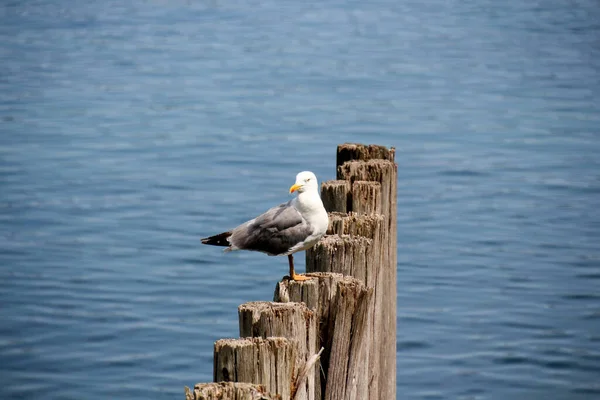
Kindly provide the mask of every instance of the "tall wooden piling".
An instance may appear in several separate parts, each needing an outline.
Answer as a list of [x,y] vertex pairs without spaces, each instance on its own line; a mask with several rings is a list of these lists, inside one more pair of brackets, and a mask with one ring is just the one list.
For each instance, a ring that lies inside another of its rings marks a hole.
[[[322,183],[322,197],[329,198],[330,212],[337,212],[330,215],[329,235],[307,252],[307,271],[333,271],[348,274],[364,281],[367,286],[374,289],[374,297],[372,305],[369,351],[369,399],[387,400],[396,398],[396,327],[397,203],[397,167],[394,161],[396,150],[372,145],[345,144],[337,147],[337,180]],[[351,190],[344,192],[338,188],[350,186]],[[364,245],[358,238],[364,238],[370,241]],[[339,181],[347,181],[350,185],[344,185]],[[356,244],[348,244],[351,239]]]
[[337,148],[337,180],[322,183],[321,197],[330,219],[327,235],[306,254],[307,281],[283,280],[276,285],[273,302],[251,302],[239,306],[240,339],[221,339],[214,344],[214,380],[222,383],[196,385],[193,392],[186,388],[186,400],[214,399],[267,400],[388,400],[396,398],[396,288],[397,238],[396,189],[397,169],[394,150],[375,145],[343,144]]

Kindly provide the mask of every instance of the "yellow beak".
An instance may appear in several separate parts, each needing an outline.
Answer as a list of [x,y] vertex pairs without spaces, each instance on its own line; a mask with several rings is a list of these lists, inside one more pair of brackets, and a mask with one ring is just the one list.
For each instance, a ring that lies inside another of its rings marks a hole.
[[290,187],[289,192],[290,193],[292,193],[299,189],[302,186],[298,184],[294,184],[294,185]]

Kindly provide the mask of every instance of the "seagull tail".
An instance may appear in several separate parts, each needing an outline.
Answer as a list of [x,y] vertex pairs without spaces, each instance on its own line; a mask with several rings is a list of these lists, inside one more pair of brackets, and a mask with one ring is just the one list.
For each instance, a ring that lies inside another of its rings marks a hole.
[[229,247],[231,244],[228,239],[232,234],[232,232],[228,231],[229,232],[224,232],[216,235],[201,239],[201,242],[204,244]]

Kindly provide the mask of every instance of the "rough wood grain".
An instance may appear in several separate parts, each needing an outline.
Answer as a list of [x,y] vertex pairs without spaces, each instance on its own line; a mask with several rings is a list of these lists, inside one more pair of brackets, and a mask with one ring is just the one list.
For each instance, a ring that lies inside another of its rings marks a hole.
[[280,394],[283,400],[290,400],[295,376],[298,366],[296,366],[298,346],[295,341],[281,337],[271,337],[267,338],[221,339],[214,343],[214,382],[244,382],[264,385],[268,392]]
[[317,399],[321,399],[325,391],[325,387],[326,369],[329,364],[330,344],[330,328],[332,317],[331,307],[334,306],[333,300],[337,292],[339,283],[344,280],[353,278],[344,276],[338,273],[311,273],[306,275],[314,279],[306,281],[294,281],[284,280],[277,283],[274,295],[274,301],[281,302],[303,302],[316,316],[318,331],[316,337],[316,348],[324,347],[325,351],[320,360],[320,365],[318,369],[321,379]]
[[331,212],[335,211],[340,212],[347,212],[348,205],[351,200],[349,197],[350,191],[350,183],[346,180],[334,180],[321,183],[321,198],[326,211]]
[[[388,227],[390,234],[390,240],[396,235],[397,227],[396,212],[397,202],[397,196],[396,192],[397,188],[396,182],[397,176],[397,167],[392,161],[378,160],[370,160],[368,161],[349,161],[338,167],[338,178],[345,179],[353,183],[356,181],[372,181],[380,183],[381,187],[381,214],[388,217]],[[396,253],[396,243],[395,240],[389,250],[391,255]]]
[[[375,288],[373,321],[371,325],[373,329],[371,356],[369,399],[392,399],[396,397],[396,361],[395,350],[396,336],[397,220],[397,166],[394,161],[395,157],[395,150],[381,146],[353,144],[338,145],[337,162],[337,180],[347,180],[352,186],[348,197],[352,200],[347,210],[358,210],[360,214],[378,211],[383,216],[382,233],[371,244],[369,265],[380,264],[375,273],[363,275],[361,270],[355,277],[366,280],[367,286]],[[344,273],[349,272],[348,268],[333,267],[325,265],[330,259],[334,262],[339,262],[344,257],[328,254],[336,250],[332,240],[327,237],[310,251],[307,252],[307,271],[319,271],[340,270]],[[345,231],[347,220],[335,220],[330,213],[330,231],[334,232]],[[379,191],[374,188],[378,185],[359,183],[366,181],[380,184]],[[380,250],[372,250],[378,246]]]
[[354,181],[352,185],[351,197],[352,201],[351,211],[360,214],[382,214],[381,195],[381,185],[379,182],[363,181]]
[[[315,314],[303,304],[297,303],[255,302],[249,302],[238,306],[240,337],[283,337],[296,341],[298,348],[294,377],[298,376],[299,369],[303,367],[311,356],[317,353],[316,344],[316,335],[317,329]],[[315,388],[318,377],[313,368],[312,375],[304,385],[292,389],[292,397],[297,390],[296,400],[315,400]]]
[[[331,271],[346,274],[362,280],[369,287],[375,287],[383,261],[382,257],[383,253],[382,247],[387,241],[387,231],[384,227],[386,219],[382,216],[374,214],[368,215],[330,213],[329,217],[330,221],[327,236],[306,252],[306,268],[307,272]],[[355,259],[355,253],[359,253]]]
[[193,392],[187,387],[185,387],[185,394],[186,400],[281,400],[280,396],[271,394],[267,392],[264,386],[245,383],[220,382],[216,383],[200,383],[195,385]]
[[[369,292],[361,289],[360,285],[340,285],[335,301],[337,306],[332,309],[337,312],[333,317],[334,323],[331,338],[331,349],[324,400],[358,400],[368,398],[368,379],[369,355],[366,344],[369,338],[367,332]],[[367,341],[363,341],[366,337]]]
[[364,161],[374,159],[381,159],[390,161],[394,161],[395,157],[395,148],[389,148],[379,145],[367,145],[351,143],[346,143],[344,144],[338,145],[336,160],[336,165],[342,165],[347,161],[355,160],[356,161]]
[[333,400],[355,400],[368,399],[369,365],[369,343],[372,302],[373,289],[367,288],[360,280],[337,273],[312,273],[306,275],[314,278],[308,281],[299,282],[284,280],[277,284],[274,297],[275,301],[304,301],[315,314],[318,321],[319,331],[317,347],[322,346],[325,350],[321,359],[323,375],[321,390],[324,399]]
[[376,214],[362,215],[355,213],[344,214],[340,213],[329,213],[329,223],[327,235],[340,235],[360,236],[375,240],[387,240],[388,236],[386,218],[382,215]]
[[311,252],[306,254],[306,272],[333,272],[351,276],[366,282],[368,278],[369,268],[369,261],[372,256],[372,241],[367,238],[359,236],[341,235],[333,235],[322,238],[318,244],[314,246]]

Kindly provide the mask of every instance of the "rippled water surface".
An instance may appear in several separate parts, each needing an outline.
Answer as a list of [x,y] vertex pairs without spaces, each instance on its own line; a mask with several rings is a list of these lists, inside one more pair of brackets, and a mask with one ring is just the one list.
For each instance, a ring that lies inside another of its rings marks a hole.
[[398,166],[398,399],[600,399],[600,7],[596,1],[376,1],[371,3],[352,1],[142,1],[75,2],[41,1],[2,2],[0,17],[0,398],[15,399],[39,396],[49,399],[183,398],[183,386],[212,379],[212,345],[217,338],[237,336],[237,306],[245,301],[271,299],[275,282],[287,272],[286,260],[252,253],[223,254],[216,248],[200,245],[198,238],[233,226],[290,197],[286,192],[299,170],[312,169],[321,180],[334,179],[335,145],[348,141],[396,146]]

